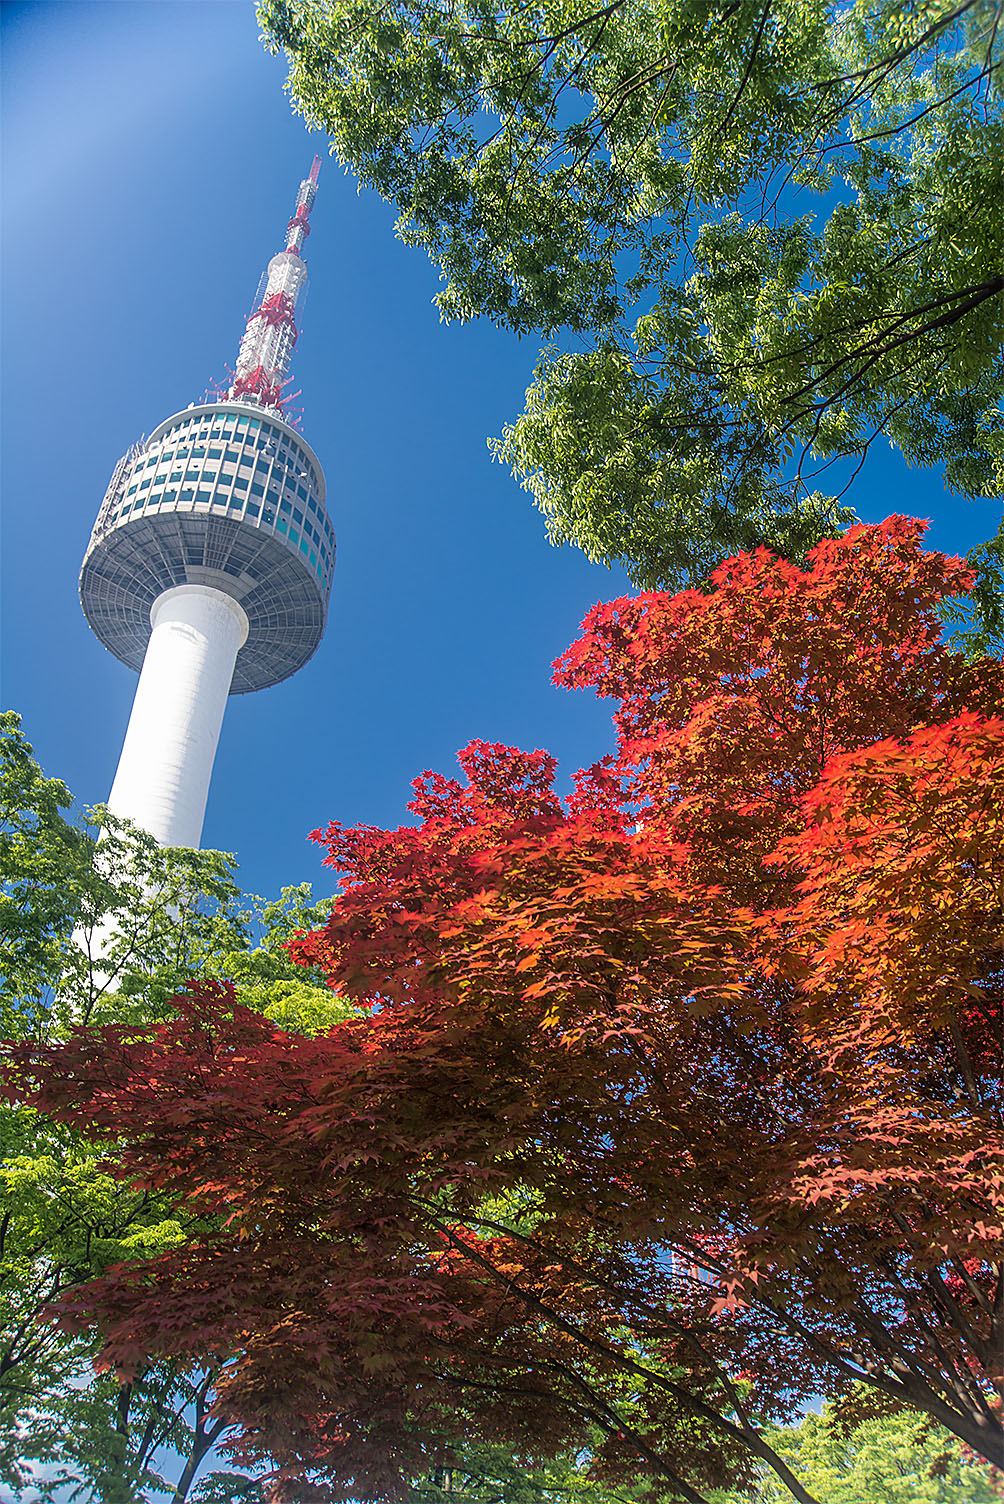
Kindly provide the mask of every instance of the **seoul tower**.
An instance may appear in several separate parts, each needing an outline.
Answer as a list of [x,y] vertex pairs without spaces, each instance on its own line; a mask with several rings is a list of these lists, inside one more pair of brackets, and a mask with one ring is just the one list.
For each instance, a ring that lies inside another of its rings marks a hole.
[[308,273],[302,254],[321,165],[319,156],[300,187],[283,250],[272,258],[256,294],[225,398],[188,406],[138,441],[116,465],[90,538],[80,574],[80,597],[86,619],[103,646],[141,675],[108,804],[112,812],[135,821],[162,845],[199,847],[211,774],[227,697],[267,688],[294,674],[314,654],[325,628],[336,544],[325,506],[325,482],[318,459],[284,414],[290,362]]

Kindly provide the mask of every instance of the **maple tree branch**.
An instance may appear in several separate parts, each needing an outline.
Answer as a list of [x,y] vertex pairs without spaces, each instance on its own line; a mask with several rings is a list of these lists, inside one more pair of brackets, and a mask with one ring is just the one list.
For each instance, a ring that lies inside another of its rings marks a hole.
[[[583,1393],[595,1409],[586,1409],[566,1395],[560,1395],[560,1402],[577,1414],[596,1423],[608,1433],[630,1440],[642,1456],[676,1488],[690,1504],[710,1504],[707,1499],[679,1476],[662,1455],[650,1447],[638,1431],[580,1375],[554,1358],[540,1360],[541,1366],[558,1372]],[[491,1393],[505,1393],[551,1401],[555,1399],[554,1391],[543,1391],[520,1386],[485,1382],[439,1370],[435,1376],[447,1383]],[[436,1339],[438,1344],[484,1363],[484,1354]],[[522,1360],[501,1360],[516,1363]],[[492,1361],[500,1361],[493,1354]]]
[[461,1255],[489,1273],[517,1299],[553,1323],[555,1327],[590,1351],[612,1361],[626,1371],[633,1373],[671,1394],[687,1408],[744,1445],[776,1472],[800,1504],[818,1504],[782,1460],[755,1430],[749,1431],[737,1426],[690,1392],[631,1358],[626,1354],[582,1330],[539,1298],[521,1287],[515,1279],[497,1268],[491,1261],[456,1236],[446,1224],[438,1228]]
[[547,1365],[555,1367],[565,1374],[571,1382],[582,1389],[592,1401],[607,1415],[618,1431],[622,1433],[650,1463],[658,1467],[673,1486],[682,1493],[689,1504],[708,1504],[707,1500],[686,1482],[671,1468],[662,1455],[650,1447],[635,1427],[631,1426],[610,1404],[601,1398],[583,1378],[565,1365],[551,1359]]
[[[917,1380],[935,1393],[939,1370],[895,1341],[880,1319],[859,1300],[850,1308],[849,1313],[865,1331],[878,1351],[885,1354],[889,1365],[905,1385]],[[914,1293],[902,1281],[891,1261],[887,1267],[887,1273],[899,1289],[904,1303],[925,1331],[931,1345],[941,1360],[941,1371],[947,1379],[948,1386],[954,1390],[958,1401],[964,1402],[968,1396],[964,1383],[962,1387],[949,1354],[917,1305]]]
[[[750,1305],[758,1305],[769,1311],[778,1323],[799,1335],[810,1350],[843,1375],[855,1381],[868,1383],[893,1397],[927,1410],[943,1425],[965,1440],[993,1462],[994,1450],[988,1450],[984,1428],[970,1424],[974,1418],[970,1411],[951,1407],[937,1389],[932,1387],[922,1373],[911,1369],[894,1350],[890,1360],[895,1376],[884,1374],[863,1354],[850,1353],[850,1359],[829,1341],[805,1325],[789,1310],[780,1310],[774,1300],[758,1285],[744,1295]],[[690,1248],[695,1258],[704,1262],[705,1266],[726,1277],[728,1272],[706,1249],[690,1242]],[[881,1344],[888,1350],[892,1345],[888,1333],[874,1320],[868,1328],[874,1340],[883,1337]]]
[[752,1420],[724,1366],[705,1346],[689,1328],[672,1320],[666,1320],[666,1330],[680,1334],[684,1341],[702,1355],[716,1374],[725,1390],[742,1425],[747,1428],[754,1429]]
[[[586,1283],[605,1292],[619,1302],[627,1304],[646,1314],[656,1330],[671,1332],[681,1338],[703,1357],[718,1377],[742,1424],[750,1429],[754,1429],[739,1395],[721,1362],[703,1345],[688,1326],[673,1319],[665,1309],[657,1307],[635,1293],[625,1284],[616,1285],[553,1246],[490,1219],[464,1213],[463,1218],[465,1225],[491,1230],[520,1242],[542,1257],[572,1271]],[[415,1205],[435,1214],[436,1209],[430,1204],[416,1199]]]
[[992,1302],[988,1301],[985,1294],[972,1278],[964,1263],[957,1256],[953,1255],[950,1261],[958,1276],[966,1286],[975,1303],[992,1319],[994,1314]]
[[[1001,1433],[1000,1420],[990,1409],[982,1392],[965,1365],[955,1363],[916,1304],[915,1295],[903,1282],[892,1260],[885,1260],[883,1267],[898,1289],[902,1300],[926,1333],[941,1362],[940,1374],[921,1358],[896,1342],[884,1324],[859,1300],[848,1310],[866,1330],[879,1351],[884,1351],[890,1366],[902,1385],[908,1400],[918,1408],[926,1410],[990,1461],[994,1459],[994,1448],[986,1433],[986,1421],[990,1420]],[[889,1386],[864,1363],[870,1382],[881,1388]],[[945,1385],[956,1397],[954,1408],[945,1395]]]
[[982,1103],[969,1055],[957,1020],[953,1017],[949,1023],[949,1031],[971,1103],[977,1113],[982,1113]]
[[991,1340],[999,1352],[1004,1346],[1004,1269],[999,1264],[995,1270],[996,1277],[991,1324]]
[[[983,1340],[974,1328],[952,1294],[940,1273],[935,1269],[927,1274],[926,1281],[933,1291],[935,1303],[940,1306],[965,1343],[979,1359],[986,1372],[992,1373],[997,1364],[999,1355],[992,1344]],[[975,1385],[975,1391],[988,1415],[992,1412]]]
[[[978,1359],[986,1372],[991,1373],[995,1368],[997,1355],[992,1346],[984,1342],[974,1330],[935,1269],[926,1274],[924,1281],[933,1291],[935,1305],[941,1306],[943,1312],[964,1342]],[[957,1372],[968,1393],[972,1394],[987,1415],[991,1413],[978,1386],[974,1382],[966,1365],[956,1371],[956,1366],[950,1362],[938,1338],[922,1314],[918,1312],[938,1351],[943,1354],[945,1371]],[[906,1239],[913,1236],[908,1220],[894,1209],[889,1212]],[[906,1295],[905,1289],[894,1267],[889,1270]]]

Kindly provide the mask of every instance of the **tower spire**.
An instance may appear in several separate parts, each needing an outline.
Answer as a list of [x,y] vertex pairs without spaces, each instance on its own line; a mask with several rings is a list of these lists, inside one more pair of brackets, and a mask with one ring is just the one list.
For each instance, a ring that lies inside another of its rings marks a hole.
[[303,244],[310,231],[309,216],[316,194],[321,158],[315,155],[309,174],[300,184],[293,216],[288,222],[285,248],[271,260],[259,286],[239,349],[232,382],[228,395],[233,400],[250,401],[278,413],[282,412],[284,402],[283,389],[288,382],[291,357],[298,335],[296,317],[307,283],[307,270],[302,255]]

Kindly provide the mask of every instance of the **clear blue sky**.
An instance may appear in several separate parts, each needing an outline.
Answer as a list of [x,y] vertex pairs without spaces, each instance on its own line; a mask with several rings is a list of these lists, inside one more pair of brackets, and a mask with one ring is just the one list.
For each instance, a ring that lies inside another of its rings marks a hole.
[[[226,376],[261,269],[280,243],[299,181],[326,141],[294,118],[282,90],[284,64],[261,49],[253,5],[242,0],[9,3],[3,5],[5,76],[3,428],[3,706],[20,710],[44,767],[87,803],[107,797],[137,681],[96,642],[80,614],[76,574],[113,463],[134,440]],[[312,284],[294,367],[304,434],[323,462],[339,551],[327,636],[307,669],[271,691],[231,699],[221,737],[203,842],[238,853],[244,887],[264,894],[305,878],[327,892],[331,881],[306,833],[331,818],[391,825],[405,820],[410,779],[427,767],[454,773],[454,751],[474,736],[552,750],[565,775],[609,750],[609,706],[549,687],[550,668],[592,603],[627,589],[625,578],[547,543],[541,518],[485,445],[519,411],[538,349],[484,325],[441,327],[433,302],[438,276],[421,254],[394,241],[392,211],[325,158],[307,254]],[[994,511],[945,496],[939,476],[914,472],[878,445],[849,499],[867,521],[897,510],[934,518],[933,544],[960,553],[996,530]]]

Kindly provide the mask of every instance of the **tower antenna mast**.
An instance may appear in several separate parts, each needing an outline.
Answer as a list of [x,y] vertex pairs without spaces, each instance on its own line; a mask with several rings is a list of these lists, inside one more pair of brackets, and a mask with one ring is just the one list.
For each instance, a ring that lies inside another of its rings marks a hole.
[[321,158],[316,156],[307,177],[300,184],[293,216],[288,222],[285,248],[271,260],[251,310],[239,349],[233,379],[228,395],[233,399],[249,398],[280,412],[284,404],[283,389],[288,382],[291,357],[298,337],[297,314],[307,287],[307,270],[302,254],[303,243],[310,232],[309,215],[315,199]]

